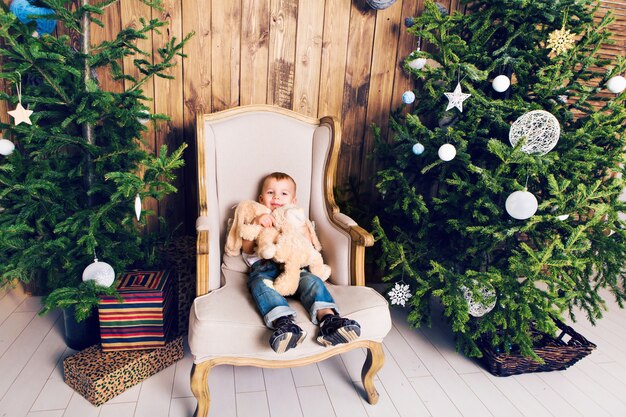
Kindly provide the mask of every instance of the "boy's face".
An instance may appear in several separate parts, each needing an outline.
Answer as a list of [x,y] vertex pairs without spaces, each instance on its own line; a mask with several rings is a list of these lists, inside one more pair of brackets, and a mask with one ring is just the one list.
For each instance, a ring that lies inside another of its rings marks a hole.
[[273,178],[268,178],[263,185],[261,194],[259,197],[259,202],[270,209],[273,210],[278,207],[288,204],[296,204],[295,185],[289,179],[277,180]]

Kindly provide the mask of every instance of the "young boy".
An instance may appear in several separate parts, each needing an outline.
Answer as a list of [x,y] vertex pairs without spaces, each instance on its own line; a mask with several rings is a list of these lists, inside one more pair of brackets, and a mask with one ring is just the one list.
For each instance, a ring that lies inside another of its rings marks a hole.
[[[297,346],[304,340],[306,333],[294,322],[295,312],[283,297],[272,287],[272,282],[280,273],[280,265],[270,260],[263,260],[255,254],[255,241],[244,240],[242,247],[244,260],[251,268],[248,286],[267,327],[274,330],[269,341],[270,345],[275,352],[282,353]],[[356,340],[360,335],[360,326],[356,321],[340,317],[335,302],[320,278],[312,274],[306,269],[301,269],[299,284],[295,294],[310,314],[312,322],[320,325],[317,341],[322,345],[329,346]],[[296,184],[292,177],[284,173],[274,172],[263,179],[259,202],[272,210],[285,204],[296,204]],[[256,216],[252,223],[266,227],[272,227],[276,220],[269,214]],[[307,229],[305,228],[307,235],[312,239]]]

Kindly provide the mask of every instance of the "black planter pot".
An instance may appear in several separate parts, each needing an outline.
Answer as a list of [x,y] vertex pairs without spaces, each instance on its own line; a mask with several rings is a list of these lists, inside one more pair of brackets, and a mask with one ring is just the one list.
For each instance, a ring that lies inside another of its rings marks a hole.
[[67,308],[62,310],[63,314],[65,330],[65,341],[68,347],[75,350],[81,350],[100,342],[100,335],[98,313],[97,309],[93,309],[91,314],[88,318],[81,322],[77,322],[75,318],[75,310],[73,306]]

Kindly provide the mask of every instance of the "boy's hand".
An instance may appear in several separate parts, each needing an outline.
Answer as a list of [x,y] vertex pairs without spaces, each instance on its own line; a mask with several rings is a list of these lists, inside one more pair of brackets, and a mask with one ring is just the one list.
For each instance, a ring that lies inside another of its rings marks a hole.
[[274,217],[270,214],[261,214],[253,219],[253,224],[260,225],[264,227],[271,227],[276,225],[276,222]]

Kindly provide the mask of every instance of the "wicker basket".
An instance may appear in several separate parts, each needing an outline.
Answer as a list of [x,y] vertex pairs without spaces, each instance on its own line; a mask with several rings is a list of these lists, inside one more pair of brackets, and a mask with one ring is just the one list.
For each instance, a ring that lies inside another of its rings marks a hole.
[[535,372],[541,372],[566,369],[589,354],[597,346],[557,319],[553,320],[561,331],[558,338],[532,329],[533,336],[538,339],[537,346],[533,350],[545,363],[540,363],[519,353],[502,353],[494,351],[490,345],[485,344],[479,345],[483,355],[483,360],[489,372],[497,376],[507,376],[517,374]]

